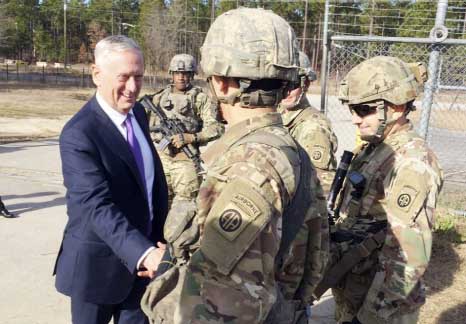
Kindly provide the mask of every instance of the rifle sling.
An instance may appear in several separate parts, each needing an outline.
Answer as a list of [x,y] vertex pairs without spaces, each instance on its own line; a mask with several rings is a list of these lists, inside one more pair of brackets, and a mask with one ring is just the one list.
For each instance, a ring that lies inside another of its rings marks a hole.
[[345,252],[343,257],[327,271],[324,277],[314,291],[314,295],[319,299],[329,288],[336,287],[346,274],[363,259],[368,257],[374,250],[382,246],[385,240],[386,232],[384,228],[355,246],[347,252]]

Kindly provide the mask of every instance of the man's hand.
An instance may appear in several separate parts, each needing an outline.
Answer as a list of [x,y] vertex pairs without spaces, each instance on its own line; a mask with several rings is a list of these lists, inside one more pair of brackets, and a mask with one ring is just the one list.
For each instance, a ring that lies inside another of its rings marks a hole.
[[182,134],[178,134],[171,137],[171,141],[172,145],[179,149],[185,145],[193,143],[196,139],[195,135],[194,134],[186,133],[180,133]]
[[156,276],[156,272],[162,258],[166,249],[166,245],[160,242],[157,242],[157,248],[149,252],[149,253],[144,259],[141,264],[141,268],[145,268],[145,269],[137,272],[137,275],[141,277],[147,277],[152,279]]

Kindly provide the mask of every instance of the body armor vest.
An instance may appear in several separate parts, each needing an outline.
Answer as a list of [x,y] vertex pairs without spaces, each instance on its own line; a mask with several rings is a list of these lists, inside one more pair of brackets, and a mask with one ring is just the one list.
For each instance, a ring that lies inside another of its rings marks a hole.
[[191,134],[199,132],[202,128],[202,121],[197,114],[195,105],[197,94],[201,91],[197,88],[193,87],[185,93],[174,93],[170,87],[165,89],[160,97],[159,105],[165,112],[168,118],[178,120],[183,126],[186,132]]
[[346,178],[344,189],[341,193],[338,210],[340,214],[337,224],[337,228],[359,232],[364,232],[372,223],[380,221],[386,221],[386,212],[378,200],[384,199],[384,180],[394,167],[395,157],[396,152],[403,146],[409,142],[416,136],[414,132],[401,132],[376,145],[372,144],[368,144],[355,151],[355,157],[350,165],[349,172],[359,172],[365,179],[365,185],[359,198],[355,195],[350,194],[357,189]]

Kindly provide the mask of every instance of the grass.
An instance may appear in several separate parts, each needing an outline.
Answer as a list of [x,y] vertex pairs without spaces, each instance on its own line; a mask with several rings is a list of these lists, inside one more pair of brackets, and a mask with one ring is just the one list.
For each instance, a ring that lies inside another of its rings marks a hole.
[[449,188],[445,188],[439,198],[434,231],[438,239],[446,244],[452,243],[453,244],[461,244],[466,243],[466,217],[459,215],[459,212],[466,210],[466,196],[461,188],[458,187],[453,189]]
[[[71,116],[81,108],[85,102],[91,98],[95,94],[95,89],[91,88],[51,88],[47,87],[37,88],[9,88],[0,84],[0,117],[13,118],[21,119],[22,118],[40,118],[59,119],[65,116]],[[153,93],[155,90],[143,89],[140,93]]]
[[436,323],[466,323],[466,283],[466,217],[455,215],[452,211],[466,209],[466,196],[464,192],[464,187],[445,187],[439,198],[433,236],[434,235],[431,261],[424,277],[427,289],[427,302],[421,309],[419,323],[433,324]]
[[66,89],[42,88],[44,89],[19,89],[2,91],[0,97],[0,117],[15,118],[24,118],[35,117],[55,119],[74,114],[93,94],[95,90],[91,89],[72,88]]

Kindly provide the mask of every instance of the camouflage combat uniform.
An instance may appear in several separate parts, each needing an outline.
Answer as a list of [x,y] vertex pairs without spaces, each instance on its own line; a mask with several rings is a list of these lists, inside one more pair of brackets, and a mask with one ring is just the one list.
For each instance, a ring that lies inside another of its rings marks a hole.
[[[321,113],[311,106],[305,95],[303,95],[297,106],[290,110],[286,110],[279,107],[282,117],[284,125],[288,130],[290,134],[304,149],[308,154],[312,163],[316,169],[318,177],[325,193],[327,193],[333,179],[336,162],[334,154],[337,148],[337,139],[331,128],[330,121]],[[328,234],[329,230],[327,221],[323,217],[320,239],[321,246],[315,245],[312,250],[315,252],[320,250],[320,253],[315,253],[312,264],[316,269],[312,276],[308,277],[306,290],[312,295],[313,290],[319,282],[328,259],[328,253],[329,239]],[[306,234],[301,233],[301,237],[306,237]],[[316,236],[310,233],[311,238]]]
[[353,122],[364,129],[361,138],[364,142],[356,151],[339,198],[337,209],[340,217],[336,220],[336,231],[332,233],[332,266],[323,281],[331,274],[336,278],[344,277],[333,290],[336,304],[336,317],[339,322],[350,322],[356,317],[362,324],[416,323],[420,307],[425,301],[422,277],[430,260],[435,206],[442,184],[442,172],[435,155],[427,146],[424,140],[417,135],[406,116],[415,107],[411,104],[419,94],[420,86],[427,78],[425,67],[420,63],[406,63],[395,57],[378,56],[363,62],[350,71],[340,85],[340,100],[348,105],[353,115]]
[[[220,136],[223,131],[223,127],[217,119],[217,110],[216,106],[211,104],[210,100],[200,87],[192,86],[184,92],[178,91],[171,85],[154,95],[153,101],[155,105],[160,105],[168,117],[180,120],[186,129],[187,133],[197,134],[197,142],[189,145],[194,153],[199,154],[199,146],[204,145]],[[166,149],[161,152],[159,151],[169,189],[169,199],[171,203],[176,196],[179,199],[194,199],[197,194],[201,180],[197,170],[198,166],[183,153],[181,149],[177,149],[169,144]],[[150,121],[150,126],[155,127],[160,123],[155,116],[151,116]],[[161,133],[152,133],[152,137],[156,144],[161,140]]]
[[283,122],[285,126],[289,131],[293,138],[305,149],[311,159],[311,161],[316,168],[320,180],[326,193],[329,189],[335,173],[336,163],[335,154],[338,144],[337,138],[332,129],[330,121],[320,112],[316,108],[312,107],[305,95],[303,95],[297,106],[289,110],[279,108],[282,115]]
[[[233,126],[203,156],[210,168],[198,196],[198,220],[201,230],[201,249],[194,253],[190,262],[180,303],[183,307],[176,311],[180,323],[187,323],[189,318],[194,323],[262,323],[277,299],[277,287],[287,300],[306,298],[304,303],[310,301],[311,295],[304,296],[306,292],[304,287],[297,293],[303,280],[303,273],[313,271],[305,264],[311,243],[307,236],[310,226],[314,235],[318,236],[320,229],[320,217],[325,216],[325,202],[314,171],[310,179],[312,207],[301,230],[306,234],[305,239],[299,239],[299,232],[281,266],[273,262],[280,245],[282,216],[296,192],[300,178],[300,162],[296,145],[283,127],[278,114],[272,113],[259,118],[254,118]],[[259,138],[266,139],[268,144],[259,142]],[[276,148],[275,141],[282,147],[281,151]],[[296,301],[296,307],[304,306]]]
[[[309,283],[316,281],[322,272],[322,263],[313,263],[321,252],[321,221],[326,218],[326,207],[321,186],[307,154],[295,141],[284,127],[281,116],[275,109],[290,83],[297,80],[298,49],[295,35],[290,25],[282,18],[267,9],[240,8],[221,14],[211,26],[201,49],[201,65],[206,77],[217,76],[228,83],[221,83],[214,78],[209,84],[227,122],[232,122],[223,136],[202,154],[207,171],[198,195],[196,217],[200,233],[199,248],[193,252],[187,266],[174,267],[151,283],[142,301],[144,311],[154,323],[280,323],[285,324],[306,323],[305,306],[313,299]],[[252,84],[260,78],[265,80],[256,87]],[[227,91],[215,90],[225,84]],[[240,84],[239,88],[231,86],[234,82]],[[240,115],[249,112],[250,117]]]
[[[366,228],[376,221],[388,221],[389,225],[382,246],[367,258],[360,262],[346,277],[340,288],[333,290],[337,306],[337,321],[350,321],[357,314],[361,323],[389,323],[404,316],[408,318],[415,318],[415,313],[425,301],[424,289],[421,279],[427,267],[430,258],[432,239],[433,216],[437,198],[442,184],[442,172],[435,156],[427,147],[424,141],[412,129],[410,122],[387,138],[380,145],[365,144],[356,155],[350,167],[350,171],[358,171],[366,177],[367,184],[362,198],[358,201],[351,196],[351,184],[347,183],[343,191],[337,228],[349,230],[357,234],[365,233]],[[350,246],[350,242],[345,242],[339,246],[340,253],[344,253]]]

